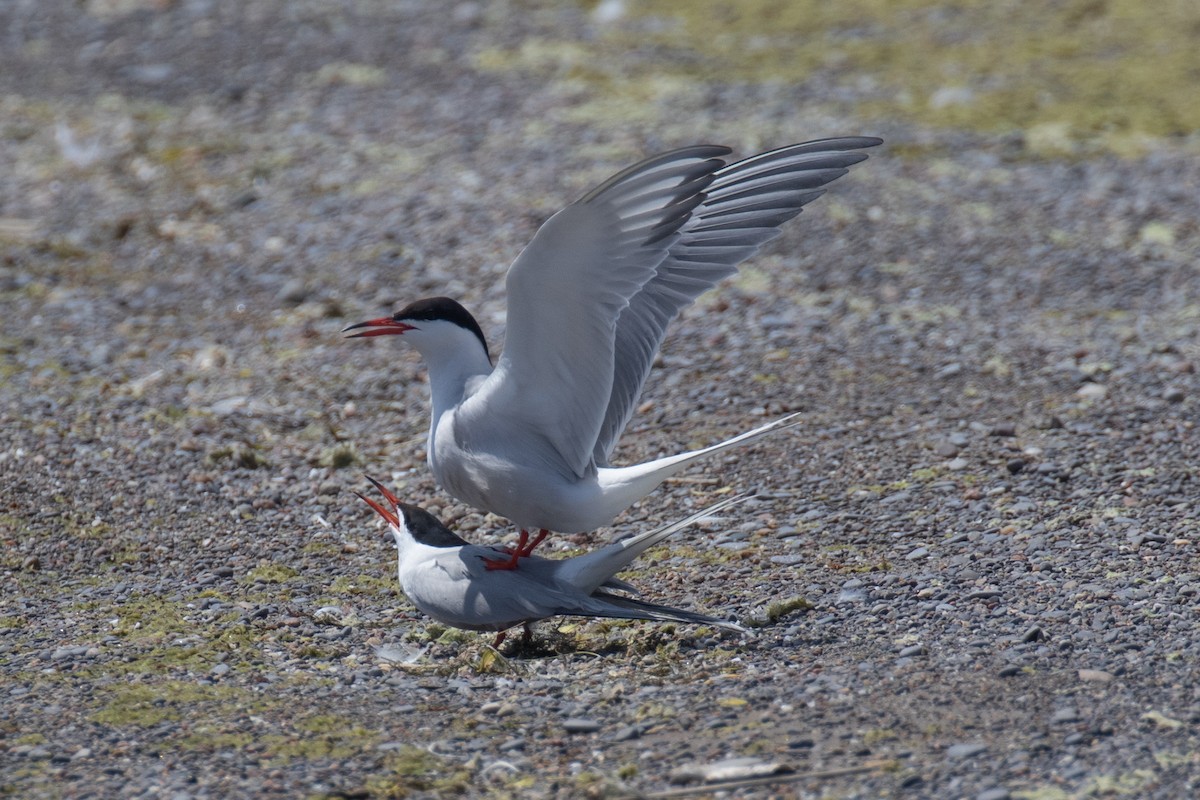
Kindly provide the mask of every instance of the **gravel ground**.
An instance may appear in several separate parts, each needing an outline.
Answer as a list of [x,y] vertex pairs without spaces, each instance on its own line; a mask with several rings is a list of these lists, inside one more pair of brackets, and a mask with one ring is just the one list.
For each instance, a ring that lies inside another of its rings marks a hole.
[[[599,86],[570,55],[596,38],[596,16],[532,4],[49,1],[0,4],[0,537],[0,693],[0,793],[22,797],[140,797],[653,796],[715,761],[747,757],[793,782],[732,790],[736,797],[1180,798],[1200,793],[1200,531],[1197,516],[1200,386],[1200,159],[1170,147],[1138,160],[1031,158],[1018,136],[969,134],[854,118],[867,87],[847,87],[832,66],[803,85]],[[502,342],[504,269],[544,218],[601,178],[655,150],[704,140],[730,144],[739,152],[849,132],[888,139],[735,279],[702,299],[675,327],[617,457],[623,463],[718,440],[788,411],[804,411],[801,427],[672,481],[622,518],[616,531],[558,541],[563,551],[678,517],[733,490],[762,493],[726,519],[683,533],[628,574],[653,600],[752,620],[755,637],[617,621],[544,623],[532,648],[493,658],[483,636],[449,633],[419,616],[398,593],[389,538],[352,494],[370,473],[482,542],[512,531],[440,494],[423,465],[427,394],[420,360],[391,340],[343,342],[338,329],[425,294],[449,293],[475,309],[497,350]],[[620,56],[643,66],[656,55],[634,49]]]

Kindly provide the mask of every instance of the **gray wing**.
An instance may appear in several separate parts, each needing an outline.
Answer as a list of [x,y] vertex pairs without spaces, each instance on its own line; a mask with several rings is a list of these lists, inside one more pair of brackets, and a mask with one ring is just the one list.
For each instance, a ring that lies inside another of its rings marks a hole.
[[881,144],[881,139],[869,137],[843,137],[798,144],[763,153],[726,166],[715,173],[702,202],[679,229],[679,235],[649,281],[645,282],[620,313],[616,328],[614,362],[616,367],[605,414],[593,455],[596,463],[604,466],[628,422],[666,330],[680,311],[720,280],[736,272],[739,264],[780,233],[779,226],[799,214],[803,206],[823,194],[825,185],[846,174],[849,167],[866,159],[867,154],[853,151]]
[[481,422],[473,436],[491,436],[483,421],[502,416],[508,429],[521,429],[531,457],[580,478],[589,470],[612,390],[616,331],[619,316],[644,283],[653,278],[678,236],[678,231],[705,197],[703,193],[729,149],[715,146],[695,146],[653,157],[621,172],[548,220],[512,265],[507,276],[508,309],[505,347],[493,373],[459,411],[463,420],[478,412]]

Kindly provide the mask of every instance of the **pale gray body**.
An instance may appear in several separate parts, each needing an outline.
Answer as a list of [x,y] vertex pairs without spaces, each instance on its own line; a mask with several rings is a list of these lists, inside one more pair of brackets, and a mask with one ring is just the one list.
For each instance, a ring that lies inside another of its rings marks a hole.
[[501,631],[514,626],[558,615],[638,619],[712,625],[742,633],[746,630],[736,623],[702,614],[641,601],[613,591],[634,591],[632,586],[615,578],[616,573],[626,568],[638,555],[682,528],[719,511],[741,498],[732,498],[672,524],[621,541],[580,556],[564,559],[547,559],[536,556],[523,557],[517,570],[487,570],[486,561],[508,559],[507,551],[465,543],[422,509],[397,503],[397,524],[390,525],[398,550],[398,578],[403,592],[419,610],[441,623],[466,630]]
[[390,317],[350,327],[378,327],[359,336],[402,333],[428,364],[432,404],[427,460],[439,484],[460,501],[507,518],[523,528],[577,533],[601,527],[692,462],[786,427],[786,418],[707,448],[626,467],[609,467],[609,458],[634,409],[666,329],[679,312],[779,233],[779,226],[867,155],[856,151],[881,143],[877,138],[849,137],[793,145],[726,165],[727,147],[692,146],[646,160],[618,174],[549,219],[511,266],[507,277],[508,311],[504,351],[493,368],[482,333],[471,314],[447,297],[418,301]]

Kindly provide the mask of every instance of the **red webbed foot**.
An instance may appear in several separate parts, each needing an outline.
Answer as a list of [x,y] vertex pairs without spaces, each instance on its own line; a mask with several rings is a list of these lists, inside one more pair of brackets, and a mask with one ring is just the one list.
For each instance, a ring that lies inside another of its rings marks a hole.
[[530,543],[528,530],[521,529],[517,547],[508,551],[511,555],[506,559],[485,559],[485,568],[490,571],[499,570],[514,570],[518,568],[519,559],[530,556],[535,548],[549,535],[549,530],[541,529],[536,537]]

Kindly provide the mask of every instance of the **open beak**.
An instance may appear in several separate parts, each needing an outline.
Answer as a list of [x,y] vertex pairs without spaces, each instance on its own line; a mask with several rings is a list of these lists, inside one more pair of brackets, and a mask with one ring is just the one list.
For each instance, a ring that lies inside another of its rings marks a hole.
[[391,505],[391,509],[387,508],[378,502],[358,492],[353,492],[382,517],[393,527],[400,527],[397,511],[398,503],[397,498],[379,482],[367,475],[368,480],[380,491]]
[[398,335],[414,329],[414,326],[398,321],[391,317],[386,317],[366,321],[351,325],[343,329],[342,333],[361,328],[368,328],[372,329],[353,334],[346,338],[362,338],[386,335]]

